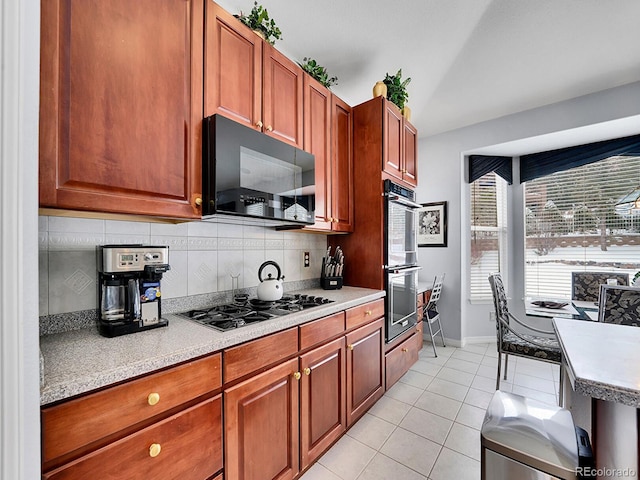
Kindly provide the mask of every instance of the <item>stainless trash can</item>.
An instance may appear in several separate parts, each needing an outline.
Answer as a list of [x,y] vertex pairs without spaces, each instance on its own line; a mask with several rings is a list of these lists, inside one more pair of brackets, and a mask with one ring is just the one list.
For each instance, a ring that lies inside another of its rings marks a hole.
[[592,458],[587,434],[581,429],[576,429],[570,412],[564,408],[548,405],[533,399],[506,392],[496,391],[487,409],[481,432],[481,480],[551,480],[556,479],[569,480],[591,478]]

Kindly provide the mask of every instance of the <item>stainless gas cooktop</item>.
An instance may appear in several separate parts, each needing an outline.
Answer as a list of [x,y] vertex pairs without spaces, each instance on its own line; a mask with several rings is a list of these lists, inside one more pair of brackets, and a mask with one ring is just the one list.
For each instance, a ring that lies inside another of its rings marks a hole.
[[271,302],[263,301],[256,299],[250,299],[245,295],[237,295],[234,302],[220,305],[216,305],[209,308],[193,310],[177,314],[180,316],[194,321],[206,326],[222,331],[232,330],[252,323],[267,320],[275,317],[279,317],[305,309],[332,302],[334,301],[324,297],[299,294],[283,296],[280,300]]

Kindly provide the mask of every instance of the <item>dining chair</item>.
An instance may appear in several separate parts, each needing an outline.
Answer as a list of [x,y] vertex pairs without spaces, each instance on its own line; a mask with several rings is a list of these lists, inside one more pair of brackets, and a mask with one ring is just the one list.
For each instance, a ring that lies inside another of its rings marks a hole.
[[615,272],[581,272],[572,272],[572,300],[598,302],[599,289],[601,284],[607,284],[607,280],[614,279],[617,281],[617,285],[624,286],[629,285],[629,276],[627,273]]
[[[504,367],[504,380],[507,380],[508,360],[509,355],[524,357],[560,365],[559,404],[562,405],[563,385],[563,373],[561,351],[555,332],[543,330],[529,325],[513,316],[508,309],[507,298],[502,279],[499,273],[489,275],[488,279],[492,289],[496,319],[498,360],[496,384],[496,390],[500,389],[501,363],[503,353],[505,358]],[[527,330],[539,334],[552,335],[546,336],[518,332],[511,326],[511,320]]]
[[598,321],[600,322],[640,327],[640,288],[636,287],[609,285],[600,285],[600,291]]
[[[437,304],[441,294],[445,274],[443,274],[434,278],[434,282],[431,290],[431,294],[429,300],[423,309],[423,322],[426,321],[431,339],[432,346],[434,351],[434,356],[437,357],[437,353],[435,343],[435,336],[439,333],[442,341],[443,347],[446,347],[441,324],[439,312],[437,308]],[[434,331],[432,325],[435,325],[436,330]]]

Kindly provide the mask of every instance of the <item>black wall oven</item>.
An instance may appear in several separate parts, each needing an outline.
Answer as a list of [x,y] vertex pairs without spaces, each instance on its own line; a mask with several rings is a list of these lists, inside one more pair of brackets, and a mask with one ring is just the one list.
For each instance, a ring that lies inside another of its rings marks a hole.
[[415,192],[385,179],[384,185],[385,219],[385,230],[384,234],[385,242],[385,261],[386,319],[385,339],[388,343],[417,323],[417,308],[418,272],[421,268],[417,263],[417,209],[421,206],[415,202]]

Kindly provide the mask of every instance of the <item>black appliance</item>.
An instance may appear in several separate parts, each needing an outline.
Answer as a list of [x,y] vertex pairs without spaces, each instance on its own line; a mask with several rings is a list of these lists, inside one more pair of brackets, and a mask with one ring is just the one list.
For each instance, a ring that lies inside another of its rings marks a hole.
[[250,219],[271,220],[302,226],[314,223],[315,197],[315,157],[311,154],[217,114],[204,119],[203,130],[203,218],[215,218],[222,214],[240,216]]
[[222,331],[229,331],[253,323],[267,320],[321,305],[334,302],[328,298],[301,294],[285,295],[278,301],[264,301],[256,299],[248,299],[248,295],[237,295],[233,302],[202,309],[198,309],[178,314],[180,316],[197,322],[203,325]]
[[385,339],[388,343],[405,331],[417,324],[417,308],[418,272],[421,268],[417,263],[417,210],[421,206],[415,202],[415,192],[407,188],[385,179],[384,184],[384,200],[385,204],[384,213],[384,252],[385,258],[386,320]]
[[134,245],[111,245],[99,246],[97,250],[99,281],[99,314],[98,325],[100,334],[107,337],[114,337],[169,325],[168,321],[161,318],[161,280],[163,273],[169,270],[167,246],[144,246],[136,244]]

